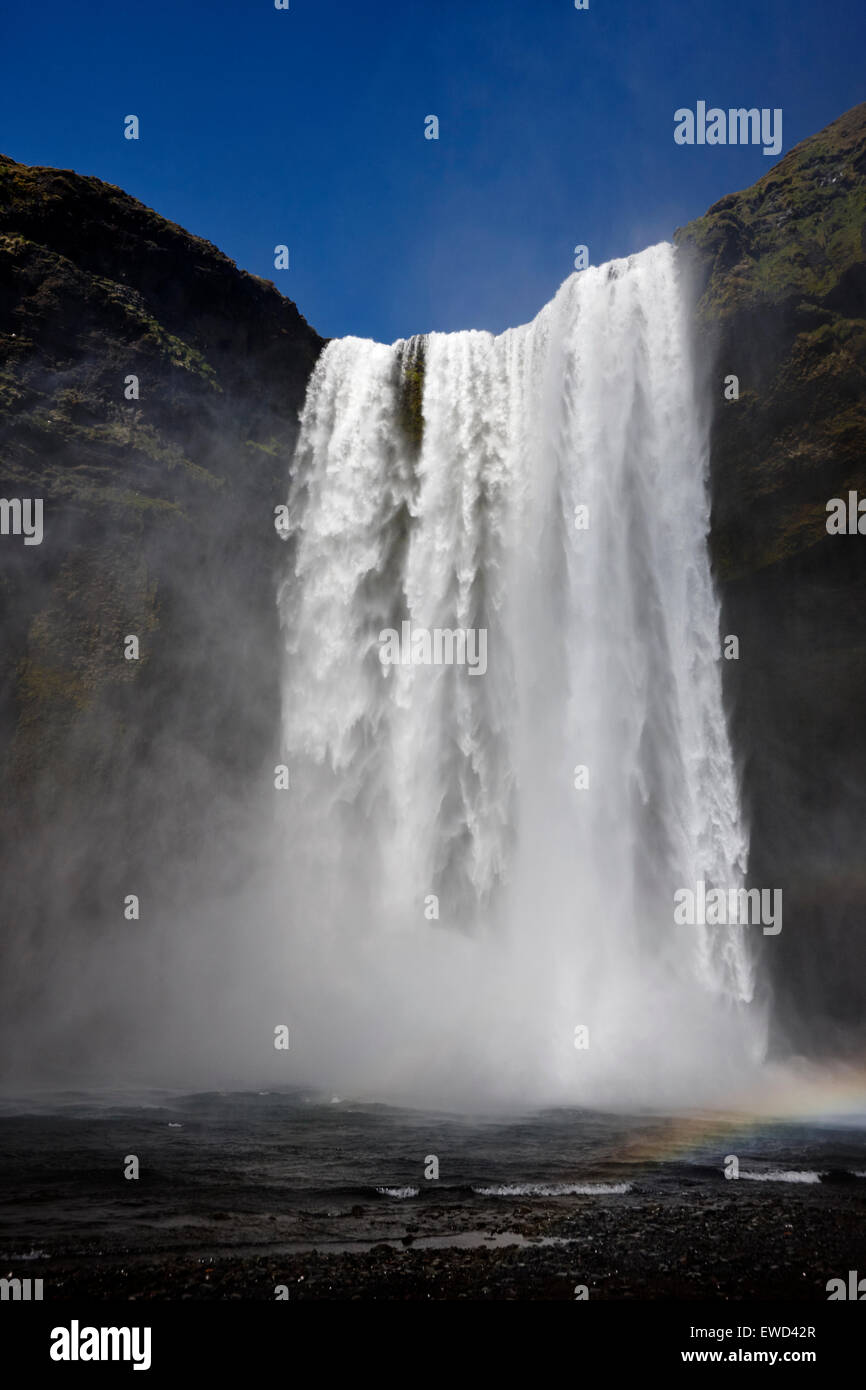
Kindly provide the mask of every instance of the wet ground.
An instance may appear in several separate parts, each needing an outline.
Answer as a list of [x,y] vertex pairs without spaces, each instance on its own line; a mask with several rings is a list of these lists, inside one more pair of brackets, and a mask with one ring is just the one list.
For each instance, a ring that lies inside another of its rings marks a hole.
[[673,1298],[826,1300],[826,1281],[866,1269],[866,1135],[850,1123],[756,1125],[740,1116],[615,1116],[563,1110],[510,1118],[464,1119],[294,1093],[135,1097],[50,1097],[6,1102],[0,1111],[0,1275],[43,1279],[44,1297],[212,1299],[574,1299]]

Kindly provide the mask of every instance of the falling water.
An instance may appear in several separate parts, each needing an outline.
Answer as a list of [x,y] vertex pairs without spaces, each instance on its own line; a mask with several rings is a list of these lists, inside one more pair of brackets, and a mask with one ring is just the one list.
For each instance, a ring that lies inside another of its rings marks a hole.
[[[752,928],[674,925],[673,892],[701,881],[727,888],[742,884],[748,849],[722,701],[719,614],[708,562],[707,438],[700,413],[674,249],[666,244],[571,277],[532,323],[495,337],[483,332],[442,333],[388,346],[352,338],[330,342],[309,385],[289,500],[289,560],[279,595],[286,646],[282,736],[292,789],[283,799],[286,938],[300,1066],[367,1093],[437,1102],[707,1100],[735,1089],[761,1052],[762,1026],[754,1001]],[[455,664],[383,664],[381,633],[445,629],[486,633],[486,670]]]

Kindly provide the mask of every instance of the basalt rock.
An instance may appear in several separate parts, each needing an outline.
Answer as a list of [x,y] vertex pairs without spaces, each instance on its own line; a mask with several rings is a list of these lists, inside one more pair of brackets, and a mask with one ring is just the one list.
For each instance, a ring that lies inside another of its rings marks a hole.
[[[866,870],[863,863],[866,818],[866,536],[827,534],[827,503],[855,491],[866,496],[866,103],[793,149],[750,189],[727,196],[675,237],[697,277],[698,330],[711,402],[712,549],[723,602],[723,631],[740,637],[740,660],[724,663],[752,835],[751,882],[784,890],[784,930],[763,947],[782,1037],[807,1051],[833,1050],[863,1027],[866,1001]],[[725,399],[724,382],[731,374],[739,379],[739,399]]]
[[[69,171],[26,167],[0,156],[0,498],[44,498],[44,540],[36,547],[11,534],[0,537],[0,756],[3,783],[4,899],[22,927],[37,920],[44,941],[111,913],[122,885],[171,879],[168,864],[200,853],[217,787],[227,800],[254,795],[272,755],[278,719],[276,568],[285,553],[274,527],[274,507],[284,499],[300,406],[323,341],[273,284],[242,272],[215,247],[162,218],[115,187]],[[132,633],[139,638],[140,659],[126,660],[124,642]]]

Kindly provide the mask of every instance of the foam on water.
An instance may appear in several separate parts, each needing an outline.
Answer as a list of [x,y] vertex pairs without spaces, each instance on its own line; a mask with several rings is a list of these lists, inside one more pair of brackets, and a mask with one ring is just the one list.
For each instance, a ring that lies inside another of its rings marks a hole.
[[622,1195],[631,1191],[631,1185],[627,1183],[608,1184],[602,1183],[564,1183],[538,1184],[526,1183],[524,1184],[510,1184],[473,1188],[473,1192],[480,1196],[513,1197],[592,1195]]

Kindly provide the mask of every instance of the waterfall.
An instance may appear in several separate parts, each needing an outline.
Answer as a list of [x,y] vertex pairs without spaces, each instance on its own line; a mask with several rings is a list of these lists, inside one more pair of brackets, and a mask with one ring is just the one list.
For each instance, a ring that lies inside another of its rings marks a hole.
[[[290,487],[287,562],[279,596],[285,643],[282,740],[292,788],[282,798],[287,959],[304,1060],[371,1092],[438,1100],[618,1101],[699,1097],[738,1082],[760,1054],[764,1030],[754,995],[753,928],[674,925],[673,892],[699,882],[734,889],[744,881],[748,848],[722,700],[719,612],[708,557],[707,445],[674,249],[666,245],[571,276],[531,324],[502,333],[438,333],[388,346],[351,337],[329,343],[309,384]],[[449,633],[451,660],[428,661],[435,632]],[[476,669],[454,640],[475,641]],[[388,633],[397,634],[396,659],[384,661]]]

